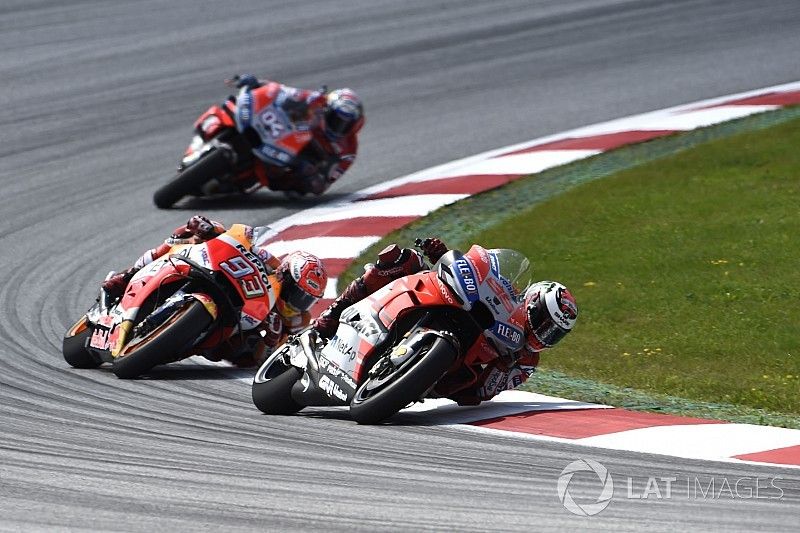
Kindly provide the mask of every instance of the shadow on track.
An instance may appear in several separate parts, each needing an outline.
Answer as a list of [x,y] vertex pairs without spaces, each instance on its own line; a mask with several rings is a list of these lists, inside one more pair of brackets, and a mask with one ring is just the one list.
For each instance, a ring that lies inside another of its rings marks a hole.
[[154,368],[134,380],[182,381],[187,380],[198,381],[212,381],[233,380],[247,378],[252,378],[256,369],[242,369],[234,367],[203,365],[205,364],[188,363],[161,365]]
[[341,200],[350,196],[350,193],[337,193],[319,196],[291,196],[272,192],[273,193],[254,193],[249,195],[237,194],[214,197],[192,197],[182,200],[170,209],[174,210],[195,211],[199,210],[210,211],[214,210],[255,209],[275,207],[306,209]]
[[[441,426],[457,424],[467,424],[478,421],[497,420],[516,415],[523,415],[527,417],[534,417],[540,413],[550,413],[568,408],[575,409],[575,402],[554,402],[503,402],[499,404],[488,403],[478,406],[459,406],[454,403],[449,403],[425,410],[404,410],[375,425],[396,426],[400,427],[409,426]],[[347,407],[315,407],[305,409],[292,416],[299,416],[307,418],[316,418],[342,420],[351,420]]]

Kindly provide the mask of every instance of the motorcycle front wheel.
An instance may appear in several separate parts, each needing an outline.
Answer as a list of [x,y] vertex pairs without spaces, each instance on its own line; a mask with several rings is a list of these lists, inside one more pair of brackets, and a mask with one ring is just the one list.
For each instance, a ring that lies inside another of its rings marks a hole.
[[302,372],[299,368],[283,363],[284,353],[289,349],[288,345],[284,345],[267,358],[255,375],[252,387],[252,399],[255,406],[265,414],[280,415],[294,414],[304,407],[293,400],[291,392],[294,385],[302,376]]
[[[437,337],[435,341],[418,355],[399,367],[392,367],[388,360],[385,364],[386,371],[375,372],[371,371],[369,376],[357,389],[350,403],[350,415],[358,424],[375,424],[391,416],[410,404],[419,400],[440,378],[451,366],[458,355],[457,348],[443,338]],[[372,369],[376,369],[383,361],[379,360]],[[388,359],[388,355],[383,358]]]
[[185,196],[196,194],[205,183],[214,178],[218,178],[229,172],[232,168],[225,152],[219,149],[213,149],[194,164],[181,171],[169,182],[155,192],[153,199],[156,206],[163,209],[169,208]]
[[93,333],[93,330],[85,315],[66,331],[62,344],[62,353],[66,362],[75,368],[95,368],[101,365],[101,361],[93,356],[86,348],[87,344]]
[[157,365],[176,361],[175,357],[188,349],[191,345],[211,323],[213,319],[203,305],[197,301],[193,301],[186,306],[179,309],[158,326],[144,334],[136,335],[127,343],[113,363],[112,370],[117,377],[123,379],[131,379],[145,373]]

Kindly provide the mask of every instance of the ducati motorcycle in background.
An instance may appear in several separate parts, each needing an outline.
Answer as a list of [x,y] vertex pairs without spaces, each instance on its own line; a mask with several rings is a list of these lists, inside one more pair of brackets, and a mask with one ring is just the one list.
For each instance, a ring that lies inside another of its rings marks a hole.
[[308,329],[275,350],[257,371],[252,386],[252,398],[256,407],[266,414],[292,414],[308,406],[349,406],[350,415],[357,423],[368,424],[380,422],[412,403],[432,397],[443,397],[452,393],[454,383],[474,382],[482,365],[503,354],[512,354],[523,346],[524,306],[519,305],[526,286],[519,285],[530,264],[522,254],[508,249],[488,250],[476,245],[465,254],[452,250],[443,256],[431,270],[398,279],[343,311],[336,334],[328,341],[321,340],[313,329]]
[[285,97],[277,83],[270,83],[252,90],[243,87],[235,100],[232,96],[221,105],[213,105],[197,119],[194,125],[194,136],[181,161],[176,175],[154,193],[154,204],[160,208],[168,208],[186,196],[206,196],[234,193],[251,193],[263,187],[286,191],[293,190],[291,184],[305,176],[325,170],[327,156],[310,132],[314,116],[306,116],[284,105]]
[[250,243],[258,239],[247,226],[236,224],[220,236],[201,244],[175,246],[168,254],[144,267],[133,276],[121,298],[114,302],[102,289],[95,305],[65,333],[62,349],[64,358],[72,366],[78,368],[95,368],[106,362],[112,364],[112,371],[118,378],[134,378],[159,365],[181,360],[194,354],[213,353],[214,349],[234,335],[245,335],[259,326],[273,307],[280,288],[278,280],[267,269],[259,257],[250,251]]

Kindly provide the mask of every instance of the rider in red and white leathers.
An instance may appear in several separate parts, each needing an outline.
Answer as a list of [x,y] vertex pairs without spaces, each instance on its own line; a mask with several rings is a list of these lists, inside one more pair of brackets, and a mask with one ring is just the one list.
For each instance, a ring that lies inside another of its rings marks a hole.
[[292,173],[282,174],[278,172],[271,172],[270,187],[274,190],[282,190],[319,195],[325,191],[349,169],[355,161],[358,149],[358,134],[365,122],[363,104],[360,98],[353,90],[345,88],[328,92],[325,88],[318,90],[299,89],[268,80],[260,80],[251,74],[238,75],[232,80],[237,87],[253,90],[266,86],[276,87],[280,94],[277,102],[293,122],[307,123],[313,135],[312,147],[304,152],[305,156],[297,161]]
[[[494,357],[488,365],[471,369],[465,368],[440,380],[433,392],[440,396],[449,398],[463,405],[476,405],[493,397],[503,391],[513,389],[526,381],[534,372],[539,363],[540,352],[557,344],[574,327],[578,311],[573,297],[567,288],[557,282],[543,281],[528,287],[522,300],[526,341],[517,352],[510,354],[499,354],[489,342],[481,338],[481,348],[491,352]],[[412,249],[401,249],[396,245],[391,245],[380,252],[377,263],[367,265],[364,274],[352,282],[334,302],[314,321],[313,326],[321,337],[330,338],[335,334],[340,316],[346,308],[368,296],[395,279],[418,272],[426,268],[422,256]],[[439,238],[432,238],[422,241],[421,248],[431,262],[435,263],[449,250]]]
[[[258,234],[262,228],[246,227],[246,232],[251,242],[251,251],[258,256],[269,270],[276,272],[279,285],[277,302],[261,326],[251,331],[249,337],[235,337],[213,354],[202,354],[212,360],[226,359],[242,367],[257,365],[289,334],[296,333],[306,327],[311,321],[310,309],[323,295],[327,281],[327,274],[320,259],[306,252],[292,252],[280,260],[259,243]],[[108,278],[101,286],[112,299],[121,297],[130,280],[140,269],[168,253],[173,246],[181,244],[198,244],[217,237],[227,230],[222,224],[200,215],[194,215],[186,224],[175,229],[170,237],[160,245],[145,252],[138,258],[132,267]]]

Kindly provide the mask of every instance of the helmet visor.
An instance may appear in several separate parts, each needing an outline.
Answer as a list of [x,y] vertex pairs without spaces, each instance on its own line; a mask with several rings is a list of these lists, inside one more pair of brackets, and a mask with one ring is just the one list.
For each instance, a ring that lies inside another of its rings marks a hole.
[[326,124],[329,134],[337,136],[343,136],[348,132],[353,123],[353,119],[343,114],[336,111],[330,111],[326,118]]
[[290,278],[283,283],[281,288],[280,297],[288,306],[299,313],[309,310],[318,300],[318,297],[308,293],[298,285],[293,279]]
[[564,328],[555,323],[553,319],[550,315],[545,305],[533,306],[529,308],[529,326],[531,329],[531,335],[544,347],[551,347],[557,344],[570,330]]

